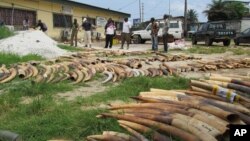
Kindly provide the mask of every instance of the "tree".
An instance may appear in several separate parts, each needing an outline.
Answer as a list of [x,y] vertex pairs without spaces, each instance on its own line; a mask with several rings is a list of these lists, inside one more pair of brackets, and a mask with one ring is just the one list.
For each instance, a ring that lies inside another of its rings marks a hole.
[[209,9],[204,11],[204,12],[207,16],[209,21],[227,20],[231,20],[240,19],[244,16],[247,10],[247,8],[240,2],[234,1],[236,2],[225,2],[222,0],[213,0],[211,5],[210,3],[208,6]]
[[189,9],[187,13],[188,24],[189,23],[197,23],[198,21],[198,15],[196,11],[197,10],[191,9]]

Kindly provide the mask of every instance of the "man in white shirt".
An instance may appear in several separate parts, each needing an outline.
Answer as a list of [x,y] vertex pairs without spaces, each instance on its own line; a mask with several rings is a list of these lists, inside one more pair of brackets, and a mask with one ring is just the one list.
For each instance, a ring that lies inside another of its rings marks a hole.
[[126,40],[127,44],[127,49],[129,49],[130,37],[131,30],[130,32],[130,30],[132,26],[130,22],[129,23],[128,18],[125,18],[123,24],[123,26],[121,36],[121,48],[122,50],[125,42]]

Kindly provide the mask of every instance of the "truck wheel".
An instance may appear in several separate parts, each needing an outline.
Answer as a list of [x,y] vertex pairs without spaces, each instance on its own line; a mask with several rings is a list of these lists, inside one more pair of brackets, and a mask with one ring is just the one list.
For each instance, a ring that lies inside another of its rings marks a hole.
[[239,43],[239,39],[235,39],[234,41],[235,45],[239,46],[240,42]]
[[138,35],[134,35],[133,37],[135,45],[136,44],[140,44],[141,42],[141,37]]
[[207,36],[205,40],[206,47],[207,46],[211,46],[213,42],[212,39],[211,40],[209,36]]
[[197,45],[197,41],[195,36],[193,36],[192,39],[192,43],[193,45]]
[[225,46],[229,46],[231,41],[230,40],[226,40],[224,41],[223,42],[224,47]]
[[145,44],[146,40],[141,40],[141,43],[144,44]]

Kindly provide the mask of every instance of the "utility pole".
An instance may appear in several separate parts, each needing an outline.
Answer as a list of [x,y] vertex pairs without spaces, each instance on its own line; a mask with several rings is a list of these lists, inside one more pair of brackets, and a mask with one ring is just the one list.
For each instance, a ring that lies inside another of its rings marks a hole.
[[140,18],[140,22],[142,22],[142,18],[141,5],[141,0],[139,0],[139,10]]
[[185,0],[184,13],[184,35],[186,38],[187,32],[187,0]]
[[144,3],[142,3],[142,18],[141,22],[144,22]]
[[169,17],[171,13],[170,10],[171,12],[170,7],[170,0],[169,1]]

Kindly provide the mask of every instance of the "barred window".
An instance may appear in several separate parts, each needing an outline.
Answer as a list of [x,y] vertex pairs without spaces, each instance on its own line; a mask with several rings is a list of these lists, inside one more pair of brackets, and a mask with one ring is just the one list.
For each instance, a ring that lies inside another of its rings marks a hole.
[[68,27],[72,27],[72,16],[70,15],[58,14],[54,13],[53,16],[53,26],[56,27],[61,27],[65,28]]
[[118,30],[122,30],[123,22],[115,22],[116,28]]
[[96,25],[96,19],[94,18],[89,18],[89,20],[92,25]]

